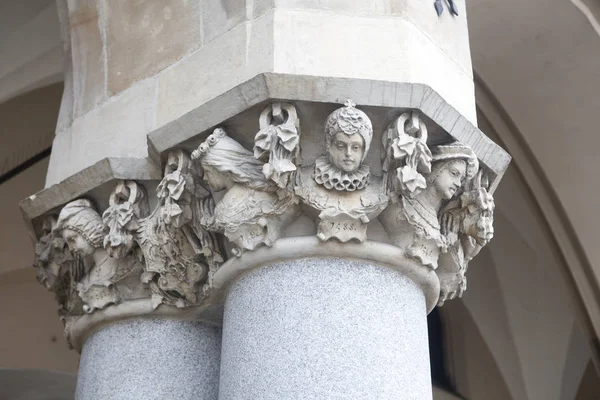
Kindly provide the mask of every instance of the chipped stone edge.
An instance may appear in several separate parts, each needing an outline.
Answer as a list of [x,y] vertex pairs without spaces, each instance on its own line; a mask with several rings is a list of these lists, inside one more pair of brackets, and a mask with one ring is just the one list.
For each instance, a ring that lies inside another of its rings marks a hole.
[[28,229],[31,239],[35,243],[38,239],[32,223],[34,219],[78,197],[85,195],[90,191],[106,183],[122,179],[137,180],[158,180],[162,179],[162,173],[159,165],[150,159],[142,158],[105,158],[62,181],[24,199],[18,204]]
[[418,109],[446,132],[456,139],[471,147],[483,165],[493,172],[490,190],[492,194],[501,179],[511,160],[511,156],[462,115],[429,86],[418,83],[407,83],[362,79],[297,75],[273,73],[262,73],[215,98],[201,105],[177,119],[148,134],[148,139],[157,152],[163,153],[257,104],[270,100],[320,102],[337,103],[351,97],[358,105],[411,109]]

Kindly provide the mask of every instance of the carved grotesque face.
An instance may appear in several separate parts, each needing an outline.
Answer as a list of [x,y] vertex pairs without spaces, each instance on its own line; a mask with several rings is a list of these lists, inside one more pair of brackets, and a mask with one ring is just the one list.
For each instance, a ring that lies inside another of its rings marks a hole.
[[67,244],[70,251],[74,254],[78,254],[82,256],[87,256],[93,254],[96,249],[88,243],[83,236],[76,232],[67,228],[62,231],[62,236],[64,240]]
[[364,152],[364,141],[361,135],[357,134],[349,136],[342,132],[337,132],[332,139],[329,148],[329,155],[331,163],[340,170],[348,173],[356,171],[360,167]]
[[433,183],[437,193],[444,199],[447,200],[451,199],[461,187],[466,174],[467,163],[463,160],[453,160],[442,166],[441,170]]

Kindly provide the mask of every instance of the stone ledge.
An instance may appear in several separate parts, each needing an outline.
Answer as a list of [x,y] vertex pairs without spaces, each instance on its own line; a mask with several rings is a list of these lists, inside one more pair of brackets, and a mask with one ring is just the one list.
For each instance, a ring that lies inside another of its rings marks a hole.
[[369,106],[419,110],[452,137],[471,147],[480,160],[492,173],[491,192],[495,189],[511,160],[510,155],[495,143],[451,106],[436,92],[427,85],[414,83],[404,83],[373,80],[267,73],[262,73],[198,107],[177,119],[148,134],[149,141],[160,154],[167,151],[255,105],[271,100],[297,101],[338,103],[349,97],[361,106]]
[[45,214],[53,209],[79,197],[104,184],[126,179],[145,181],[150,180],[160,180],[162,176],[161,167],[151,160],[142,158],[106,158],[50,187],[28,197],[19,203],[20,208],[28,228],[32,240],[37,241],[37,235],[33,227],[33,220]]

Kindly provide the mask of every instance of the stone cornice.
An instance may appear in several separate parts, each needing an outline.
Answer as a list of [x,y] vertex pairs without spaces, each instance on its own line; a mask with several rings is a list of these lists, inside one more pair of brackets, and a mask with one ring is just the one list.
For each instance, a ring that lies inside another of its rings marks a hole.
[[64,180],[24,199],[19,204],[24,219],[28,226],[33,241],[37,242],[38,236],[32,225],[32,221],[44,215],[74,199],[86,195],[103,185],[114,183],[119,180],[158,181],[163,177],[159,164],[150,159],[134,158],[106,158]]

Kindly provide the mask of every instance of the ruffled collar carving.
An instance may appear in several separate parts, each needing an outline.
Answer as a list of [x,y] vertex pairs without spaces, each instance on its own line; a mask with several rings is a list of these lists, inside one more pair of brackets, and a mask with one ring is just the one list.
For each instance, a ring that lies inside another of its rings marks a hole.
[[366,165],[361,165],[357,171],[349,173],[343,172],[331,164],[328,156],[321,156],[316,160],[313,173],[313,177],[316,183],[328,189],[332,189],[340,191],[352,191],[364,189],[369,184],[370,178],[370,168]]

